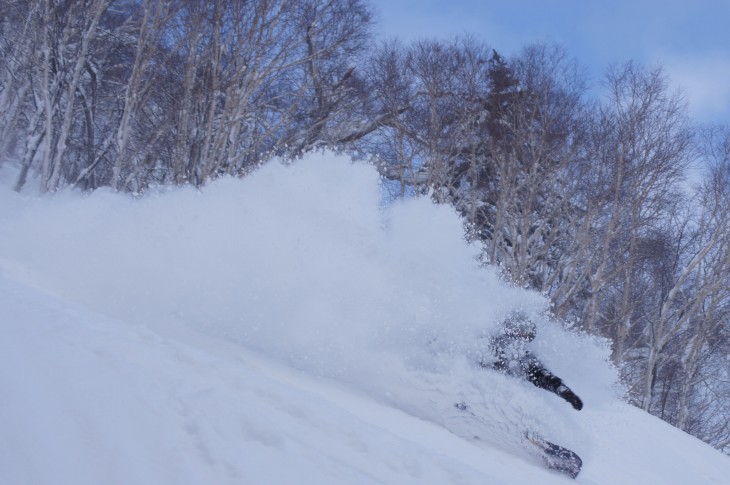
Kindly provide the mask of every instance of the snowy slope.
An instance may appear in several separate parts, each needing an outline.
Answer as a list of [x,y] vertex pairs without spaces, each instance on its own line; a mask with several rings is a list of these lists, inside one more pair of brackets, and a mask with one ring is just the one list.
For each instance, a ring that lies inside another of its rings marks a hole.
[[59,302],[39,293],[4,280],[0,281],[0,306],[5,309],[0,342],[1,383],[0,426],[2,436],[0,458],[0,482],[7,484],[70,484],[351,483],[483,483],[484,479],[508,483],[507,468],[521,468],[520,475],[532,481],[545,479],[544,472],[516,458],[496,451],[485,453],[432,424],[417,419],[328,382],[314,379],[232,349],[200,350]]
[[[0,329],[0,484],[290,484],[313,483],[465,484],[566,483],[569,479],[541,469],[539,465],[491,446],[481,446],[461,439],[441,427],[389,407],[333,381],[313,378],[220,342],[201,340],[199,348],[61,302],[41,293],[0,277],[0,306],[5,312]],[[666,424],[616,401],[585,412],[580,422],[593,436],[591,447],[584,451],[585,468],[577,483],[596,484],[634,483],[649,484],[725,483],[730,469],[728,458]]]
[[[604,343],[571,333],[541,315],[545,302],[537,295],[502,285],[493,273],[473,265],[475,250],[462,242],[459,220],[446,209],[420,200],[381,210],[375,171],[325,154],[287,168],[273,163],[246,180],[223,180],[201,192],[185,188],[136,200],[103,191],[89,196],[67,193],[41,198],[0,191],[0,484],[119,484],[484,483],[568,483],[570,479],[546,470],[520,447],[519,433],[531,428],[579,452],[585,462],[578,484],[640,483],[645,484],[728,483],[730,460],[697,440],[618,401]],[[533,314],[541,329],[533,350],[583,397],[587,407],[578,414],[556,397],[473,365],[488,332],[502,314],[517,305]],[[467,401],[484,422],[465,422],[452,404]],[[0,172],[6,187],[12,174]]]

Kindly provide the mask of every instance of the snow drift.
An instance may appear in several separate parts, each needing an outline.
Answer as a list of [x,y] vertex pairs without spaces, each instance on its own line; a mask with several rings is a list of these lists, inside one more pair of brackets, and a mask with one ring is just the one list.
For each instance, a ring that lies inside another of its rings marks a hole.
[[589,341],[561,331],[541,317],[546,302],[534,293],[504,286],[493,271],[476,265],[477,248],[464,243],[462,223],[452,210],[424,199],[410,200],[382,209],[378,174],[372,167],[329,154],[311,156],[290,166],[271,162],[245,180],[223,179],[201,190],[186,187],[137,199],[101,190],[85,197],[70,191],[43,198],[25,197],[5,191],[0,212],[0,254],[22,267],[23,277],[65,298],[115,318],[160,329],[184,326],[243,344],[312,374],[358,381],[354,374],[391,374],[392,359],[407,367],[436,371],[452,366],[454,357],[468,358],[484,349],[484,340],[499,319],[516,306],[525,309],[539,322],[544,337],[539,353],[551,364],[597,392],[610,385],[614,377],[603,361],[606,355]]
[[[19,396],[0,407],[0,425],[11,426],[13,444],[4,443],[21,464],[85,472],[94,479],[111,470],[129,478],[118,483],[222,483],[221,472],[229,469],[228,483],[295,483],[299,472],[335,483],[405,483],[402,473],[389,474],[375,465],[386,453],[370,451],[357,473],[340,475],[332,470],[353,466],[353,454],[323,442],[348,440],[347,433],[333,430],[348,426],[372,450],[384,435],[369,429],[381,418],[401,430],[415,425],[392,417],[395,409],[468,438],[478,435],[482,446],[493,445],[520,456],[520,434],[529,428],[578,451],[586,459],[604,452],[589,413],[611,412],[616,404],[613,369],[606,363],[608,349],[604,343],[570,332],[545,317],[546,301],[537,294],[502,284],[493,270],[476,265],[477,248],[464,243],[461,222],[451,209],[420,198],[382,207],[378,174],[372,167],[329,154],[318,154],[291,165],[270,162],[245,180],[222,179],[201,190],[183,188],[156,192],[137,199],[103,190],[86,196],[69,191],[42,198],[0,190],[0,274],[6,280],[7,308],[16,309],[4,326],[7,350],[3,368],[28,368],[25,379],[6,372],[0,376],[0,392]],[[473,365],[499,319],[518,306],[530,314],[540,329],[533,351],[583,398],[587,408],[578,414],[555,396]],[[424,470],[423,457],[446,452],[451,470],[453,455],[435,444],[445,438],[430,439],[428,450],[412,449],[414,437],[435,432],[428,426],[394,447]],[[288,385],[312,378],[304,391],[273,385],[265,374],[282,364]],[[452,404],[467,401],[484,420],[477,428],[461,420]],[[261,461],[240,459],[241,453],[250,453],[251,436],[274,450]],[[62,463],[49,451],[74,442],[76,463]],[[46,448],[23,437],[28,433],[42,441],[43,429],[53,429],[58,441]],[[183,455],[194,463],[179,473],[167,468]],[[475,457],[473,449],[453,436],[450,447]],[[292,463],[292,474],[274,470],[278,462]],[[352,424],[350,405],[366,409]],[[444,483],[444,468],[434,474],[432,483]],[[330,417],[317,410],[324,395]],[[358,474],[371,465],[379,470],[371,476]],[[134,447],[139,434],[144,438],[145,448]],[[314,442],[301,437],[316,428]],[[94,389],[105,389],[109,396],[97,398]],[[321,378],[335,388],[321,391]],[[303,402],[302,408],[290,409],[291,400]],[[50,483],[40,471],[36,483]],[[282,451],[289,439],[300,444]],[[494,447],[479,451],[494,458]],[[45,302],[34,313],[32,301]]]

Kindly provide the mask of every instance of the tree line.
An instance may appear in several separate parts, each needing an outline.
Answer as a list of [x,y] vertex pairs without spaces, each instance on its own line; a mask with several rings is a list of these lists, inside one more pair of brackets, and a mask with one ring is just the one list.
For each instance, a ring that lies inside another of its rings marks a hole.
[[[724,451],[730,451],[730,209],[730,127],[699,125],[691,119],[681,94],[673,90],[663,69],[630,62],[608,68],[602,83],[604,94],[592,97],[582,67],[561,48],[546,44],[528,45],[509,59],[475,38],[376,43],[372,34],[374,12],[364,0],[1,0],[0,17],[0,163],[18,164],[17,191],[37,179],[42,193],[70,186],[89,191],[103,186],[137,194],[159,184],[203,184],[222,175],[245,176],[270,157],[293,159],[319,147],[344,151],[375,162],[393,198],[422,194],[454,207],[463,217],[468,238],[481,244],[483,263],[497,266],[509,281],[542,292],[551,300],[554,316],[613,342],[613,361],[619,370],[632,403]],[[700,178],[687,179],[697,165],[703,169]]]

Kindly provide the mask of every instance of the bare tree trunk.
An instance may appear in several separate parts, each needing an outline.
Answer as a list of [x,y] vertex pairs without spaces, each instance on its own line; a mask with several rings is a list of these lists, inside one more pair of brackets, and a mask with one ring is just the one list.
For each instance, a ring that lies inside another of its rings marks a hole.
[[170,13],[171,2],[167,0],[146,0],[142,6],[144,13],[139,28],[134,60],[125,91],[122,113],[115,135],[116,155],[113,163],[111,185],[116,190],[120,190],[123,182],[122,174],[129,165],[127,158],[127,152],[130,135],[130,123],[137,114],[144,101],[144,94],[150,87],[143,81],[149,69],[150,63],[155,54],[159,37],[164,33],[164,27]]
[[[42,66],[43,72],[43,84],[42,88],[43,102],[45,113],[45,125],[44,146],[43,160],[41,168],[41,192],[46,192],[48,187],[47,182],[51,171],[53,128],[53,119],[55,111],[51,99],[51,90],[55,88],[52,86],[51,67],[51,59],[50,26],[52,22],[50,0],[44,0],[44,19],[42,33],[43,40],[42,42],[43,62]],[[53,80],[53,84],[56,84],[57,80]]]
[[110,4],[112,0],[95,0],[89,7],[83,30],[81,34],[81,46],[78,52],[66,93],[66,104],[60,129],[53,152],[53,156],[45,160],[42,178],[42,191],[55,190],[59,188],[62,168],[62,160],[64,155],[74,113],[76,95],[78,90],[82,72],[88,60],[89,45],[96,33],[98,23],[102,15]]
[[38,19],[40,7],[38,0],[29,2],[22,26],[15,34],[8,33],[4,35],[0,32],[0,39],[5,37],[5,44],[0,51],[2,55],[0,63],[3,67],[0,71],[3,75],[0,81],[0,126],[4,127],[0,136],[0,167],[3,162],[11,142],[18,135],[16,132],[22,108],[30,88],[30,81],[21,79],[30,73],[34,56],[32,43],[37,41],[37,37],[31,32],[39,23]]
[[[616,169],[611,207],[610,218],[602,238],[599,243],[599,256],[595,258],[598,262],[597,268],[590,276],[591,291],[586,312],[586,327],[590,333],[596,333],[596,324],[600,315],[599,308],[599,302],[602,297],[602,290],[606,283],[605,273],[610,257],[610,250],[612,243],[616,238],[616,232],[622,210],[621,199],[622,188],[624,183],[625,167],[625,156],[623,147],[621,147],[616,165]],[[592,267],[594,258],[589,258],[587,264]]]
[[675,322],[671,322],[673,314],[677,313],[673,306],[675,299],[692,273],[698,269],[706,256],[715,249],[720,239],[724,234],[723,227],[718,230],[716,229],[708,240],[681,271],[673,285],[670,289],[663,301],[656,325],[651,329],[649,345],[649,354],[643,381],[643,388],[641,397],[642,409],[648,411],[651,405],[654,383],[659,357],[665,346],[673,335],[686,324],[694,310],[701,304],[701,300],[696,299],[691,301],[683,308]]

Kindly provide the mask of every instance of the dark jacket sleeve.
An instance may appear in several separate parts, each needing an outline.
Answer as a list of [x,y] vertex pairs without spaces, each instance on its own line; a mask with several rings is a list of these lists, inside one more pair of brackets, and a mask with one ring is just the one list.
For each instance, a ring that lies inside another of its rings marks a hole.
[[525,359],[523,369],[527,380],[537,387],[544,389],[557,395],[572,405],[574,409],[578,410],[582,409],[583,405],[582,401],[569,387],[565,385],[561,379],[553,374],[544,367],[539,360],[530,354]]
[[549,371],[545,367],[533,354],[517,344],[516,339],[503,335],[491,339],[490,348],[493,355],[493,360],[480,359],[479,364],[482,368],[490,367],[513,376],[524,378],[537,387],[552,392],[568,402],[577,410],[582,409],[583,405],[581,399],[556,376]]
[[527,380],[537,387],[556,393],[562,383],[561,379],[550,372],[537,361],[532,361],[528,363],[525,373]]

